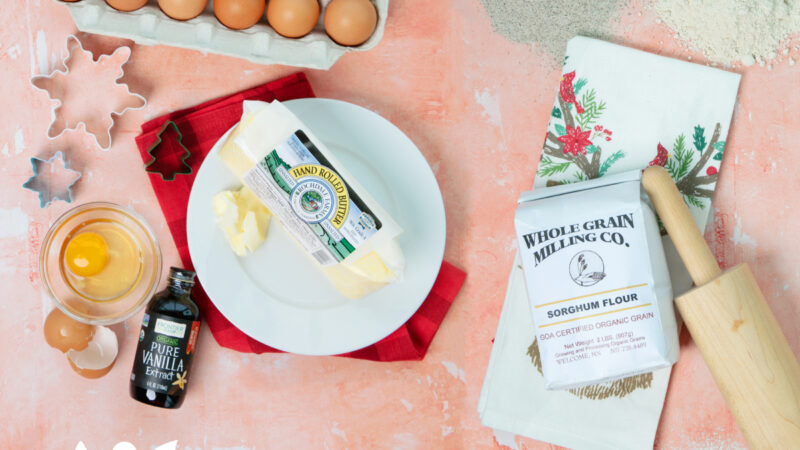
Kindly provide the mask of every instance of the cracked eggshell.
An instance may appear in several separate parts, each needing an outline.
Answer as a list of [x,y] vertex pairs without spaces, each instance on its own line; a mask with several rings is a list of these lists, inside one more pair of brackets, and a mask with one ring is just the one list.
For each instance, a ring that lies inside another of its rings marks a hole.
[[48,315],[45,321],[43,328],[45,339],[48,344],[64,353],[72,350],[81,351],[87,348],[95,333],[95,327],[91,325],[75,320],[68,316],[58,308],[54,308]]
[[79,351],[71,350],[67,353],[67,357],[72,368],[80,375],[87,378],[98,378],[103,376],[111,370],[118,354],[118,341],[115,333],[107,327],[98,326],[92,339],[84,350]]

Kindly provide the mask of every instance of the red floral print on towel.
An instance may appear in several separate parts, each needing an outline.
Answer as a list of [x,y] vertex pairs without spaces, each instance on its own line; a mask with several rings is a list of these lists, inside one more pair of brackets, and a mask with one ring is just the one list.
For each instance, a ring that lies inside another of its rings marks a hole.
[[586,147],[592,145],[592,143],[589,139],[592,130],[582,131],[580,126],[573,128],[567,125],[566,130],[566,134],[557,138],[558,141],[564,143],[564,147],[563,152],[571,154],[575,156],[579,154],[587,154]]

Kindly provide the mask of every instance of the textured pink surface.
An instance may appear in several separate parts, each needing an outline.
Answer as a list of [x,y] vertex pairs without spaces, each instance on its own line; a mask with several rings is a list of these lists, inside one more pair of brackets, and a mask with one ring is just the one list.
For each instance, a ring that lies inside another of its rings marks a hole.
[[[65,37],[76,29],[65,7],[48,0],[19,0],[3,5],[0,33],[0,188],[0,286],[4,287],[0,303],[0,448],[72,448],[82,439],[89,449],[107,449],[124,439],[143,449],[177,439],[181,448],[368,448],[498,448],[493,431],[480,426],[476,409],[514,250],[511,216],[518,192],[530,187],[559,76],[556,58],[540,55],[530,45],[514,44],[493,32],[480,0],[392,1],[384,41],[370,52],[346,55],[329,71],[308,71],[317,95],[354,102],[378,112],[404,130],[428,158],[442,187],[448,218],[447,258],[468,271],[468,279],[423,362],[384,363],[287,355],[242,355],[219,348],[207,331],[201,334],[191,387],[183,409],[166,411],[141,405],[127,398],[127,384],[140,315],[115,328],[121,338],[120,357],[110,374],[98,380],[84,380],[72,372],[63,356],[43,342],[42,323],[52,304],[43,293],[36,265],[39,244],[49,225],[70,206],[60,201],[41,211],[34,193],[20,188],[30,174],[29,158],[66,150],[74,168],[85,172],[75,192],[77,204],[102,199],[133,207],[157,229],[167,265],[179,261],[132,140],[143,120],[293,72],[295,68],[256,65],[231,58],[166,47],[135,47],[124,80],[149,100],[146,109],[126,113],[116,122],[113,148],[104,153],[81,131],[69,132],[53,142],[46,139],[51,107],[46,95],[30,87],[30,75],[48,72],[61,57]],[[770,71],[757,66],[744,70],[737,108],[714,204],[715,216],[707,236],[724,266],[748,261],[795,352],[800,354],[800,277],[796,225],[800,218],[797,200],[800,129],[800,67],[782,63]],[[675,368],[656,444],[664,448],[744,447],[744,443],[697,350],[684,331],[681,358]],[[621,42],[658,53],[686,57],[664,25],[657,25],[651,12],[633,4],[614,34]],[[80,36],[87,48],[108,54],[122,41],[96,36]],[[545,448],[549,445],[520,437],[502,441],[518,448]]]

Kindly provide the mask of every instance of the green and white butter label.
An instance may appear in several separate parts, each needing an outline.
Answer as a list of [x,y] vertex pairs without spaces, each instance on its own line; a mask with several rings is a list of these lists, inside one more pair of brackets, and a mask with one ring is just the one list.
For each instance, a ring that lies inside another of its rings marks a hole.
[[243,182],[252,190],[296,240],[322,266],[334,265],[343,260],[382,228],[381,220],[372,212],[302,130],[297,130],[272,150],[244,175]]

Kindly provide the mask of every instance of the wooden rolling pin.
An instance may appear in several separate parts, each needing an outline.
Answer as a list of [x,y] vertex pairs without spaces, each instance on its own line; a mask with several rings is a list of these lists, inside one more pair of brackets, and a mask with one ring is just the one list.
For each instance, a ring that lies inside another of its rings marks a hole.
[[742,264],[722,273],[670,175],[662,167],[654,166],[645,170],[642,182],[659,216],[697,287],[675,299],[676,305],[726,401],[740,429],[751,448],[800,449],[800,366],[747,265]]

